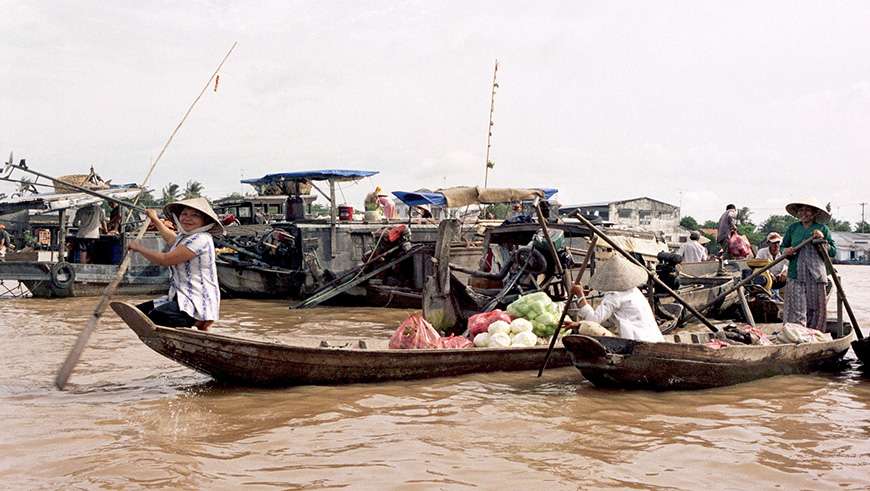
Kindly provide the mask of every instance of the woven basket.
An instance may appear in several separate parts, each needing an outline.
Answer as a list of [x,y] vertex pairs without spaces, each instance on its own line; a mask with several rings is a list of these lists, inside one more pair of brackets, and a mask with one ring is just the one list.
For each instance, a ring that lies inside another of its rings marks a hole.
[[[72,175],[67,175],[56,178],[59,182],[60,181],[93,190],[109,189],[109,185],[102,183],[94,183],[89,180],[91,176],[90,174],[74,174]],[[55,182],[54,187],[56,193],[75,193],[79,190]]]

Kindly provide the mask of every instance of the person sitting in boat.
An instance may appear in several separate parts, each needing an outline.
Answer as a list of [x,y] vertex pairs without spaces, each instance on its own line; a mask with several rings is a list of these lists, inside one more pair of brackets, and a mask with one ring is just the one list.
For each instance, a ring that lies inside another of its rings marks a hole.
[[683,258],[683,262],[701,262],[709,260],[707,250],[700,242],[700,233],[697,231],[691,231],[689,238],[690,240],[685,244],[684,244],[679,253]]
[[827,271],[825,262],[812,244],[795,251],[794,246],[811,237],[825,240],[821,247],[831,258],[836,256],[836,246],[829,229],[824,223],[830,219],[830,215],[823,207],[816,205],[812,199],[788,204],[785,210],[799,220],[788,227],[782,239],[783,254],[790,257],[788,267],[788,279],[784,292],[784,322],[801,324],[807,327],[826,332],[826,316],[827,296],[826,291]]
[[5,257],[8,249],[15,249],[12,239],[11,235],[6,231],[6,225],[0,222],[0,261],[5,261]]
[[[758,259],[767,259],[773,262],[783,255],[780,246],[783,238],[778,232],[770,232],[767,237],[768,246],[758,250],[756,257]],[[785,286],[787,277],[788,260],[784,260],[769,270],[774,279],[772,289],[779,290]]]
[[[576,285],[573,290],[578,299],[580,314],[583,320],[601,323],[613,317],[617,323],[619,337],[635,340],[651,342],[662,342],[664,339],[655,319],[653,312],[647,300],[637,287],[647,282],[648,274],[643,268],[630,262],[621,256],[614,256],[598,265],[589,282],[590,287],[605,294],[595,310],[589,305],[581,285]],[[567,326],[573,328],[579,326],[579,322],[573,322]]]
[[106,227],[106,233],[109,235],[116,235],[121,233],[122,219],[122,211],[120,205],[114,201],[109,201],[110,211],[109,218]]
[[224,233],[224,228],[206,198],[194,198],[167,204],[163,212],[175,222],[177,232],[172,231],[158,216],[155,210],[147,210],[147,216],[167,244],[172,244],[166,253],[150,249],[138,241],[130,241],[128,248],[141,254],[152,263],[171,268],[169,295],[137,306],[156,324],[171,327],[196,327],[204,332],[219,317],[220,293],[216,271],[214,242],[210,233]]

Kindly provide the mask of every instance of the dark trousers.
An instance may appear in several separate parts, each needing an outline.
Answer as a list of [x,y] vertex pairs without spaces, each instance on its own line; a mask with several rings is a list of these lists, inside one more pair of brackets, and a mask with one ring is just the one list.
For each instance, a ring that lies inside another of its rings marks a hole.
[[136,306],[157,325],[168,327],[193,327],[196,321],[196,319],[180,309],[177,301],[174,299],[155,308],[154,301],[149,301]]

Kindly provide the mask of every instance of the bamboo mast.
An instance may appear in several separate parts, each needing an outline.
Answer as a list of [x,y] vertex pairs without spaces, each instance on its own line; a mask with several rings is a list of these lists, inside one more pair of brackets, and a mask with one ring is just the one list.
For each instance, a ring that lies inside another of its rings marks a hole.
[[488,174],[490,169],[494,168],[494,163],[490,159],[492,132],[494,124],[493,118],[494,112],[494,103],[496,90],[499,86],[497,80],[498,61],[496,58],[493,73],[493,79],[491,89],[491,101],[487,134],[487,138],[485,164],[485,175],[484,188],[488,187]]

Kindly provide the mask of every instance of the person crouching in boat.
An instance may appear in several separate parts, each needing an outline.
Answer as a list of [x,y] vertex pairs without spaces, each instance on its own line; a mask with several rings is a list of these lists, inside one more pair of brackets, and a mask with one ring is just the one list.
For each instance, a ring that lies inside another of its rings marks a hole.
[[786,206],[786,211],[800,220],[788,227],[782,239],[783,254],[790,257],[788,267],[788,278],[784,291],[784,323],[796,323],[822,331],[826,331],[827,303],[827,273],[826,264],[813,245],[808,245],[795,252],[794,246],[811,237],[824,240],[822,247],[830,257],[835,257],[836,247],[828,227],[823,223],[830,219],[830,215],[824,208],[812,203],[813,199],[803,202],[795,202]]
[[[590,306],[580,285],[575,285],[573,291],[577,298],[583,320],[601,323],[610,318],[614,317],[618,328],[618,334],[620,338],[651,342],[662,342],[664,339],[655,319],[653,312],[647,300],[637,287],[647,282],[648,274],[644,269],[630,262],[621,256],[614,256],[598,265],[589,282],[590,287],[605,294],[595,310]],[[568,327],[574,327],[580,323],[571,323]]]
[[131,241],[127,248],[141,254],[152,263],[170,268],[170,286],[168,295],[137,306],[156,324],[169,327],[196,327],[204,332],[219,317],[220,295],[215,260],[215,249],[211,233],[223,233],[224,229],[206,198],[195,198],[167,204],[164,208],[164,214],[175,222],[177,233],[166,226],[154,210],[147,210],[148,217],[167,244],[172,244],[166,253],[147,248],[140,241]]

